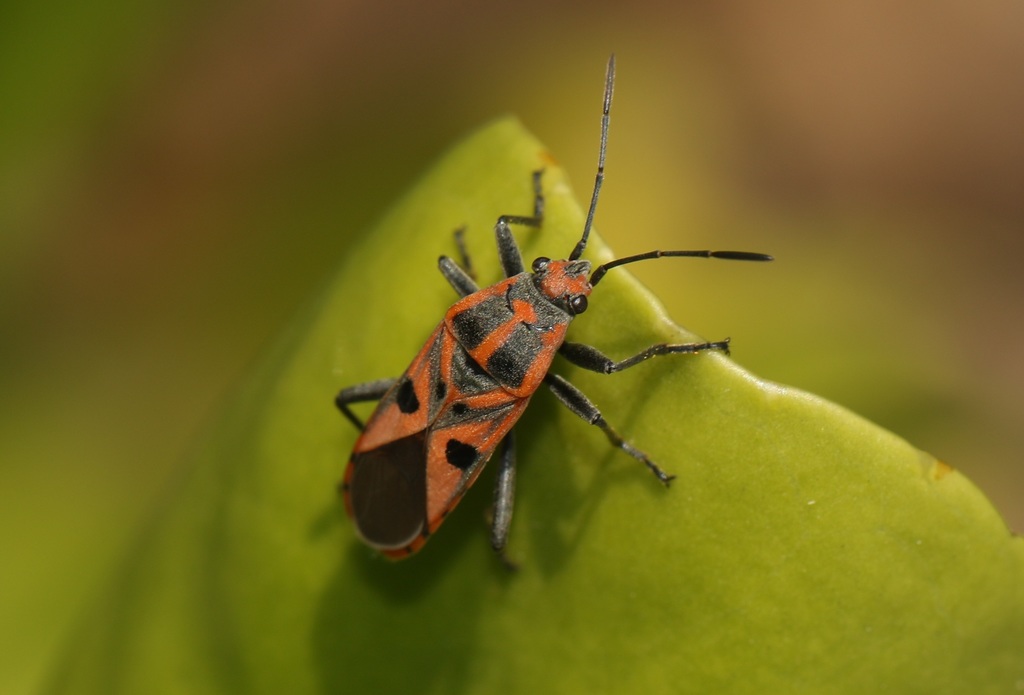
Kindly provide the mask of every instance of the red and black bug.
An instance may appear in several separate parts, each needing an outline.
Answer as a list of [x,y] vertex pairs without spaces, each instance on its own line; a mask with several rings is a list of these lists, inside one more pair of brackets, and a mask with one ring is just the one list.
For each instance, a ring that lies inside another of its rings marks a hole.
[[[570,322],[587,309],[589,294],[609,269],[637,261],[672,256],[768,261],[772,257],[760,253],[725,251],[652,251],[618,259],[595,267],[581,257],[586,248],[603,179],[614,72],[614,55],[609,61],[604,94],[598,171],[582,236],[566,260],[538,257],[527,272],[509,226],[513,224],[539,228],[545,218],[541,171],[533,172],[534,210],[531,216],[502,215],[495,225],[497,247],[506,279],[482,290],[476,285],[460,232],[455,233],[463,263],[462,267],[445,255],[438,260],[441,273],[460,296],[401,377],[364,383],[343,389],[336,397],[337,408],[360,429],[341,487],[345,505],[361,539],[390,558],[402,558],[418,551],[474,482],[497,446],[504,443],[495,487],[491,542],[497,553],[504,553],[512,515],[516,464],[514,427],[537,388],[545,384],[570,411],[602,430],[613,445],[642,462],[666,486],[673,479],[643,452],[624,440],[605,420],[597,407],[574,385],[548,370],[556,354],[585,369],[609,375],[661,355],[719,350],[728,352],[729,341],[655,345],[618,362],[592,346],[564,341]],[[380,400],[365,426],[349,407],[352,403]]]

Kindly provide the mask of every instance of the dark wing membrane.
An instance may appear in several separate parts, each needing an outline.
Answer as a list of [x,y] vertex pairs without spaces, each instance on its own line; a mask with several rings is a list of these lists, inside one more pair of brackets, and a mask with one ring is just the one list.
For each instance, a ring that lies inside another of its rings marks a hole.
[[347,508],[361,537],[370,545],[381,550],[397,550],[408,546],[424,532],[426,521],[426,463],[424,453],[425,431],[421,431],[370,450],[352,455],[343,489]]

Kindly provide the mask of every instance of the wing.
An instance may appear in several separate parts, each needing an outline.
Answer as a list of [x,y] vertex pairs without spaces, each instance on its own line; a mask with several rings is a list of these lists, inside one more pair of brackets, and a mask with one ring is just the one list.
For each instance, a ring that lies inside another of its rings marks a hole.
[[529,400],[511,395],[470,358],[442,323],[401,378],[381,400],[354,449],[342,486],[346,507],[364,541],[391,558],[403,557],[418,551],[476,479],[487,460],[523,412]]
[[432,418],[443,404],[432,384],[439,371],[439,360],[446,330],[439,325],[406,371],[380,401],[355,444],[341,487],[346,510],[355,523],[357,532],[368,545],[386,552],[407,546],[424,532],[426,513],[426,431]]
[[427,433],[426,500],[427,532],[433,533],[476,480],[498,445],[522,415],[530,399],[517,398],[498,388],[492,392],[464,398],[454,397]]
[[443,399],[436,398],[436,390],[432,385],[439,371],[439,360],[445,333],[444,325],[439,325],[403,374],[380,400],[353,449],[354,454],[372,451],[397,440],[411,436],[426,429],[443,403]]

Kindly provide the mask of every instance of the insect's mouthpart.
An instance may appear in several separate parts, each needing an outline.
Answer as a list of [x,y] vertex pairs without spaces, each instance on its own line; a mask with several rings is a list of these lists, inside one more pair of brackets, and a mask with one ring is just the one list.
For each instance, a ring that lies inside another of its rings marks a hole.
[[591,269],[591,265],[590,261],[584,260],[576,260],[572,261],[566,262],[564,271],[567,276],[574,277],[585,277],[590,274]]

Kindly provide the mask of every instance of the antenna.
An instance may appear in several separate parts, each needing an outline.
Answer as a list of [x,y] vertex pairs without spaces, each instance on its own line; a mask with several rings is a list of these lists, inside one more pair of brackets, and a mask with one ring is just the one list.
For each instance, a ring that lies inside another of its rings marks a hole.
[[[608,61],[604,93],[598,166],[591,200],[582,235],[569,257],[569,261],[578,260],[585,250],[592,227],[600,192],[604,179],[604,172],[610,117],[615,75],[615,56],[613,52]],[[589,283],[593,288],[610,269],[639,261],[667,257],[691,257],[762,262],[774,260],[772,256],[762,253],[737,251],[675,250],[666,251],[657,250],[613,260],[597,267],[590,276]]]
[[610,269],[638,261],[668,257],[683,257],[716,258],[729,260],[752,261],[764,262],[774,260],[771,255],[754,252],[732,251],[688,250],[675,250],[665,251],[656,250],[617,259],[601,265],[596,268],[588,281],[593,288]]
[[613,53],[609,59],[607,68],[605,89],[604,93],[598,166],[591,200],[582,236],[570,255],[568,260],[575,260],[579,259],[586,247],[594,218],[600,191],[604,180],[604,170],[612,99],[615,74],[615,57]]

